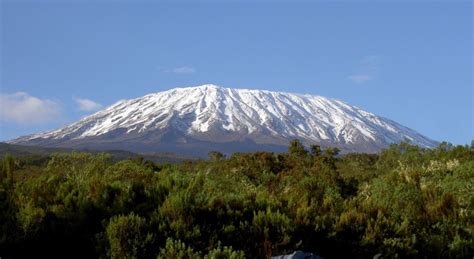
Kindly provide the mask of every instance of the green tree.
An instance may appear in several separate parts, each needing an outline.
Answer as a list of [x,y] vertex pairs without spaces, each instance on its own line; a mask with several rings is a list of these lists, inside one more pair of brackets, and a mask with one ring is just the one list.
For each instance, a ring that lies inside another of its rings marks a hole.
[[257,236],[260,241],[261,247],[261,252],[263,249],[263,255],[268,258],[272,256],[274,252],[279,252],[279,247],[283,246],[289,243],[291,234],[292,227],[289,218],[284,214],[279,211],[274,212],[268,207],[267,210],[263,211],[254,212],[254,214],[252,222],[252,226]]
[[213,161],[220,161],[224,159],[225,157],[226,156],[222,153],[217,151],[210,151],[208,154],[210,160]]
[[245,255],[243,251],[236,251],[231,247],[226,246],[222,247],[221,243],[219,242],[217,247],[211,250],[204,258],[207,259],[244,259]]
[[292,156],[296,157],[297,158],[305,158],[308,153],[308,152],[303,145],[298,139],[295,139],[290,141],[290,144],[288,149],[288,153]]
[[173,240],[172,238],[168,238],[166,241],[165,247],[160,249],[160,250],[159,254],[157,258],[162,259],[194,259],[201,258],[200,254],[199,253],[194,251],[191,247],[185,246],[187,245],[179,240]]
[[319,157],[321,154],[321,147],[318,145],[311,145],[310,150],[311,148],[311,155],[314,157]]
[[146,253],[146,248],[153,240],[153,234],[148,233],[145,219],[133,213],[126,215],[122,215],[111,218],[111,219],[106,229],[106,233],[109,244],[108,255],[112,258],[142,258]]

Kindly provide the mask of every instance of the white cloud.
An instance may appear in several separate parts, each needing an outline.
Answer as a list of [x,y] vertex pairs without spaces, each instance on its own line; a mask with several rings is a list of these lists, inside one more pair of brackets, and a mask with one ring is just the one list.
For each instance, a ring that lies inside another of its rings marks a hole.
[[0,94],[0,121],[13,122],[20,124],[39,124],[51,121],[58,118],[61,113],[61,105],[54,101],[46,99],[42,99],[32,96],[24,92],[18,92],[11,94]]
[[357,74],[349,76],[349,79],[356,83],[364,83],[372,79],[373,78],[369,75],[365,74]]
[[102,109],[102,105],[93,101],[89,99],[83,98],[76,98],[74,99],[77,105],[79,110],[84,111],[95,111],[100,109],[101,107]]
[[180,74],[193,74],[197,72],[195,68],[186,66],[181,66],[183,67],[178,67],[171,69],[167,69],[161,71],[167,73]]

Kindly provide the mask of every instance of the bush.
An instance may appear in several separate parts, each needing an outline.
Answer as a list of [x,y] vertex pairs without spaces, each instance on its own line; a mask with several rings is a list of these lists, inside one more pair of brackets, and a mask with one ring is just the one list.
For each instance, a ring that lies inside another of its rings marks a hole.
[[132,213],[128,215],[117,216],[112,218],[106,228],[106,233],[109,244],[108,255],[112,258],[143,258],[146,253],[146,248],[153,240],[153,234],[148,233],[145,219]]

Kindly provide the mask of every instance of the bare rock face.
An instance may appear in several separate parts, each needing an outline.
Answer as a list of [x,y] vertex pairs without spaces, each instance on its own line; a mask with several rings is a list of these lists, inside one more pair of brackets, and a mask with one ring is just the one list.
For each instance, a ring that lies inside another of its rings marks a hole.
[[100,111],[66,127],[51,131],[35,134],[14,139],[9,143],[55,147],[85,148],[96,149],[123,149],[137,152],[156,151],[176,152],[201,157],[211,150],[226,152],[265,150],[272,151],[284,151],[290,139],[300,139],[305,145],[316,144],[337,147],[346,152],[376,152],[392,143],[397,143],[404,140],[423,147],[434,147],[437,143],[402,125],[334,99],[319,96],[257,90],[238,89],[226,88],[213,85],[205,85],[195,87],[177,88],[144,96],[139,98],[120,101]]

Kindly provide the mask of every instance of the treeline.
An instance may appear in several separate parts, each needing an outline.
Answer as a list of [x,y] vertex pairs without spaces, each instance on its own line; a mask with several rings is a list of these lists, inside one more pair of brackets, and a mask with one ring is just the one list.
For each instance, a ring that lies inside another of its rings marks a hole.
[[56,154],[47,159],[4,157],[0,170],[0,258],[263,258],[301,250],[329,258],[370,258],[379,254],[386,258],[471,258],[474,254],[474,146],[454,146],[444,143],[435,149],[424,149],[405,143],[391,146],[379,154],[355,154],[339,155],[337,149],[325,149],[313,145],[308,151],[297,141],[292,141],[287,153],[279,154],[263,152],[225,156],[218,152],[210,152],[210,160],[185,162],[178,165],[163,165],[137,158],[114,163],[109,155],[80,153]]

